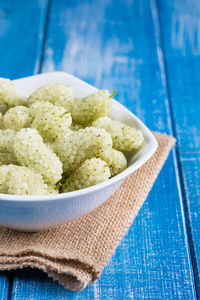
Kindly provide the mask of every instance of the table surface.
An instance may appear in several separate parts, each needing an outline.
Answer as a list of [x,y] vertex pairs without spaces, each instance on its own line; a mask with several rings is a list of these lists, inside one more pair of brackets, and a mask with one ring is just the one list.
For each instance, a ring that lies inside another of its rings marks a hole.
[[0,299],[112,299],[197,299],[200,294],[200,278],[199,274],[200,254],[200,120],[200,0],[93,0],[17,0],[0,0],[0,76],[14,79],[39,73],[60,70],[71,73],[97,87],[112,90],[119,89],[115,98],[126,106],[144,121],[149,128],[176,136],[177,146],[171,153],[154,186],[134,223],[104,270],[99,281],[80,292],[73,292],[66,290],[40,271],[27,269],[0,273]]

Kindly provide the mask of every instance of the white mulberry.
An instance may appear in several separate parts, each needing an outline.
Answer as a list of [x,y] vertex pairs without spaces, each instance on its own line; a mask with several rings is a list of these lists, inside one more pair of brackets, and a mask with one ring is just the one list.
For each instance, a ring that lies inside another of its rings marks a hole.
[[106,90],[101,90],[99,91],[91,94],[86,97],[82,98],[77,98],[71,99],[66,103],[66,107],[68,108],[71,113],[73,121],[80,124],[85,125],[89,124],[98,118],[108,115],[111,110],[112,106],[112,99],[110,93]]
[[113,149],[112,149],[110,157],[110,167],[111,175],[114,176],[120,173],[126,169],[127,167],[127,162],[126,158],[123,153],[117,150]]
[[36,173],[32,170],[29,168],[20,166],[12,165],[6,165],[8,166],[2,165],[4,166],[0,166],[0,192],[3,193],[19,195],[44,195],[49,194],[49,188],[47,184],[45,184],[43,179],[41,175]]
[[16,130],[20,130],[18,129],[29,127],[31,123],[30,110],[30,109],[24,106],[17,106],[10,108],[5,114],[3,117],[4,128],[8,128]]
[[109,159],[112,148],[112,140],[110,135],[103,129],[95,128],[91,127],[87,127],[87,128],[76,131],[69,130],[65,135],[58,136],[54,143],[54,149],[57,154],[60,158],[63,164],[63,169],[66,174],[78,168],[83,161],[89,158],[98,157],[104,160],[108,161]]
[[114,120],[108,117],[98,118],[94,123],[93,121],[92,126],[105,129],[107,132],[111,134],[113,142],[113,148],[114,148],[120,151],[128,152],[140,148],[144,141],[144,138],[141,132],[142,131],[137,130],[134,128],[126,125],[116,120]]
[[36,129],[42,136],[44,140],[49,142],[54,140],[57,136],[64,133],[66,129],[68,129],[71,125],[72,121],[71,114],[67,112],[65,108],[56,106],[52,104],[50,102],[44,101],[46,102],[36,102],[30,106],[30,113],[33,118],[33,122],[31,127]]
[[17,95],[14,83],[10,80],[5,78],[0,78],[0,104],[6,104],[9,106],[14,106],[19,105],[23,103],[24,99],[20,97]]
[[105,181],[111,176],[109,168],[106,164],[105,162],[98,158],[92,158],[84,161],[83,163],[77,170],[70,174],[63,186],[62,189],[63,192],[68,192],[85,188],[92,186]]
[[56,155],[56,154],[51,151],[49,147],[45,145],[42,138],[36,130],[28,128],[26,129],[21,129],[16,135],[14,139],[14,151],[18,161],[22,166],[30,167],[31,168],[42,175],[44,179],[47,183],[54,184],[60,180],[62,176],[62,164],[60,160]]
[[38,101],[48,101],[58,106],[62,106],[65,107],[66,102],[71,99],[74,98],[74,94],[72,89],[70,86],[63,84],[57,83],[53,83],[41,87],[36,90],[32,93],[28,99],[28,103],[31,104]]

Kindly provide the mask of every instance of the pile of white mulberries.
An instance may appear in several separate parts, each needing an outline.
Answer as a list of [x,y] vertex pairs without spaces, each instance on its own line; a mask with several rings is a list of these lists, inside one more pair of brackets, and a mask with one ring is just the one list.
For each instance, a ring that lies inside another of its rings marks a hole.
[[8,79],[0,78],[0,193],[23,195],[45,195],[82,189],[103,182],[127,168],[127,161],[124,153],[137,150],[143,145],[144,139],[140,131],[108,117],[112,107],[112,95],[106,90],[102,90],[83,98],[76,98],[71,87],[60,83],[49,84],[39,88],[26,99],[17,94],[14,83]]

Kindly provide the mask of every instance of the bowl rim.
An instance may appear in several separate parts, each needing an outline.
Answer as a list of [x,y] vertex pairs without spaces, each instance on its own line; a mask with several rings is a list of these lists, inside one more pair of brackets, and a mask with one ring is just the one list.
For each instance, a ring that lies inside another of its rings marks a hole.
[[[74,198],[87,194],[94,192],[99,191],[105,187],[109,186],[113,184],[116,184],[124,179],[139,168],[154,154],[158,147],[158,143],[156,139],[152,133],[142,121],[126,107],[114,99],[112,99],[116,106],[130,116],[134,121],[144,129],[150,139],[150,143],[151,147],[148,152],[142,155],[142,157],[138,158],[133,164],[128,167],[123,171],[117,175],[103,182],[87,188],[82,189],[75,191],[58,194],[42,195],[16,195],[6,194],[0,193],[0,201],[7,202],[27,202],[27,203],[39,201],[47,201],[60,200]],[[44,76],[61,75],[70,77],[86,85],[94,90],[98,90],[98,89],[84,81],[70,74],[63,72],[49,72],[17,79],[12,81],[14,82],[20,80],[38,76]]]

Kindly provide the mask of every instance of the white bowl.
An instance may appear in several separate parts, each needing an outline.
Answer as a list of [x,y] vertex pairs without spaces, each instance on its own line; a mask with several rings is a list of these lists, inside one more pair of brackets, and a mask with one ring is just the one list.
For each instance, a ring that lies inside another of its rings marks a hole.
[[[140,167],[153,155],[157,148],[157,141],[147,127],[132,113],[117,101],[113,100],[113,106],[110,116],[118,120],[122,121],[128,125],[133,126],[141,130],[145,139],[145,145],[136,153],[129,153],[128,158],[128,168],[116,176],[102,183],[85,189],[67,193],[53,195],[39,196],[24,196],[0,194],[0,224],[13,229],[25,231],[39,231],[55,227],[80,217],[88,213],[100,205],[116,190],[126,177],[135,171]],[[24,96],[28,96],[38,87],[54,82],[62,83],[72,86],[76,96],[85,96],[97,90],[96,88],[73,76],[63,72],[53,72],[19,79],[14,81],[17,91]]]

